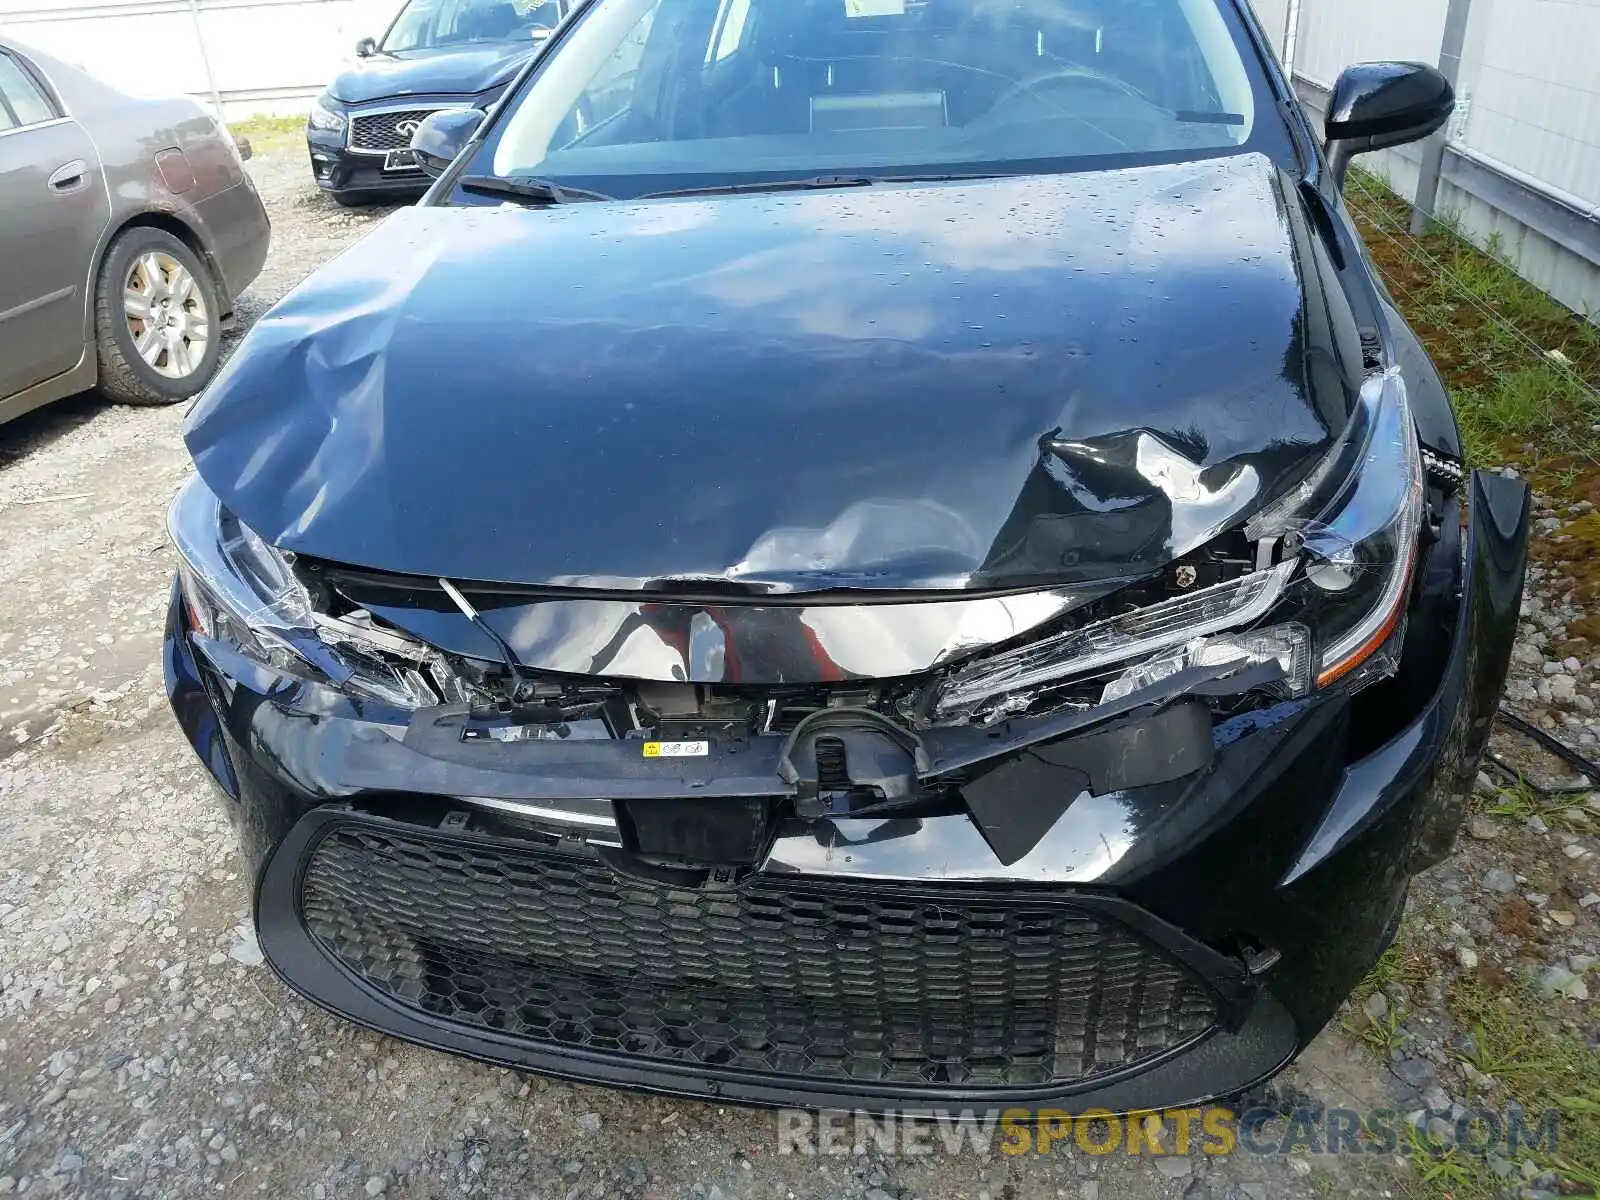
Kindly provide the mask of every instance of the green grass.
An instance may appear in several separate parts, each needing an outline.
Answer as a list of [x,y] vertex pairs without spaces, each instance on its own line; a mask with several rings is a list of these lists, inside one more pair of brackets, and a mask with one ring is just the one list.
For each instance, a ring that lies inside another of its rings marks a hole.
[[1396,984],[1402,984],[1408,990],[1422,985],[1428,977],[1429,965],[1423,957],[1405,948],[1405,929],[1403,925],[1400,933],[1352,993],[1359,1002],[1352,1015],[1341,1022],[1345,1031],[1381,1054],[1386,1054],[1400,1045],[1403,1040],[1401,1006],[1391,998],[1385,1015],[1379,1019],[1365,1010],[1365,1000],[1374,992],[1383,991],[1388,999]]
[[230,123],[230,129],[237,134],[241,133],[252,136],[304,132],[307,119],[302,115],[279,116],[265,115],[255,115]]
[[1379,1054],[1385,1056],[1403,1044],[1404,1036],[1401,1027],[1402,1016],[1396,1007],[1392,1005],[1382,1018],[1376,1017],[1361,1009],[1354,1023],[1347,1021],[1342,1024],[1346,1031]]
[[[1545,1110],[1554,1108],[1562,1114],[1555,1150],[1521,1151],[1541,1170],[1559,1173],[1563,1197],[1600,1197],[1600,1053],[1589,1047],[1584,1037],[1569,1032],[1549,1017],[1550,1005],[1516,981],[1498,993],[1478,978],[1462,978],[1451,987],[1447,1001],[1457,1026],[1471,1031],[1478,1047],[1471,1060],[1476,1069],[1499,1080],[1505,1090],[1494,1106],[1519,1105],[1534,1124]],[[1417,1175],[1409,1194],[1434,1200],[1486,1200],[1501,1193],[1505,1185],[1491,1170],[1486,1159],[1457,1148],[1433,1153],[1415,1137]]]
[[[1555,429],[1567,420],[1580,422],[1591,413],[1592,397],[1583,385],[1553,365],[1529,364],[1507,369],[1485,385],[1458,388],[1451,394],[1463,432],[1476,461],[1488,461],[1504,446],[1520,452],[1523,444]],[[1574,428],[1574,432],[1585,447],[1595,443],[1591,430]]]
[[1411,1152],[1410,1158],[1417,1168],[1419,1182],[1428,1194],[1455,1199],[1479,1195],[1476,1166],[1466,1153],[1454,1147],[1439,1149],[1414,1127],[1407,1126]]
[[1308,1177],[1308,1184],[1315,1195],[1333,1197],[1342,1195],[1344,1191],[1342,1182],[1326,1171],[1313,1169],[1312,1173]]
[[1425,982],[1430,974],[1429,964],[1422,956],[1406,947],[1407,927],[1403,922],[1394,942],[1386,949],[1364,978],[1358,990],[1365,993],[1387,988],[1399,982],[1409,988],[1415,988]]
[[292,144],[303,138],[306,126],[305,116],[284,116],[256,115],[229,123],[230,132],[236,137],[248,137],[254,151],[258,153]]
[[1580,483],[1568,459],[1577,455],[1589,469],[1600,469],[1600,437],[1589,427],[1600,419],[1600,327],[1576,315],[1515,274],[1498,235],[1479,248],[1467,240],[1457,214],[1442,215],[1420,239],[1408,236],[1410,207],[1374,176],[1354,171],[1348,197],[1350,207],[1401,310],[1440,367],[1455,404],[1470,458],[1479,463],[1514,461],[1532,467],[1549,459],[1569,490]]
[[1568,813],[1587,808],[1588,792],[1581,793],[1546,795],[1535,790],[1519,778],[1517,782],[1507,787],[1495,797],[1474,796],[1472,801],[1479,812],[1486,816],[1506,819],[1520,823],[1537,816],[1548,824],[1558,822],[1566,826]]

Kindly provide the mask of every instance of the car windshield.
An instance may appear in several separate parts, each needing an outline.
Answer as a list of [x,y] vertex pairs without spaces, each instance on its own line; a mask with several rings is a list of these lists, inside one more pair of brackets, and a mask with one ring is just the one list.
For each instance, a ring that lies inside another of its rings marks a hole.
[[397,18],[383,41],[382,50],[390,53],[465,45],[475,43],[517,41],[545,37],[559,24],[565,11],[572,6],[569,0],[411,0]]
[[596,0],[522,89],[490,137],[476,172],[582,181],[610,194],[631,195],[761,179],[929,173],[973,174],[1072,168],[1074,160],[1195,156],[1234,149],[1249,140],[1255,122],[1257,81],[1217,0]]

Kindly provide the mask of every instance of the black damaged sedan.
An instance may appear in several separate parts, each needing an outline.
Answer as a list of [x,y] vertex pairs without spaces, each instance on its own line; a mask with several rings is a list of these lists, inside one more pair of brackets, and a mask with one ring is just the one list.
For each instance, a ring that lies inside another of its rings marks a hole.
[[521,1069],[718,1100],[902,1110],[1152,1108],[1230,1096],[1273,1074],[1317,1033],[1392,937],[1410,877],[1448,852],[1504,680],[1525,567],[1527,496],[1517,481],[1468,472],[1442,383],[1371,270],[1339,197],[1350,156],[1428,135],[1450,114],[1450,87],[1428,67],[1369,63],[1344,74],[1319,145],[1242,0],[598,0],[559,30],[492,114],[436,114],[414,143],[436,184],[265,316],[188,418],[196,468],[169,518],[180,559],[164,655],[173,708],[233,814],[248,863],[261,948],[287,984],[331,1011],[401,1038]]

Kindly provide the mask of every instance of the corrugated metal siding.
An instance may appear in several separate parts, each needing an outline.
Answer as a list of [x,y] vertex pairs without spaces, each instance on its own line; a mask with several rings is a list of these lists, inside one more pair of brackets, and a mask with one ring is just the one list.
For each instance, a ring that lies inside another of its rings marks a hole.
[[205,95],[209,88],[195,22],[186,4],[133,5],[109,3],[65,7],[46,12],[33,3],[21,13],[6,10],[21,7],[16,0],[0,0],[0,30],[25,44],[87,69],[113,86],[141,96],[181,93]]
[[1476,151],[1592,204],[1600,203],[1600,2],[1565,0],[1475,0],[1460,89],[1467,109],[1462,141]]
[[1448,0],[1301,0],[1297,46],[1294,65],[1296,73],[1325,87],[1331,85],[1345,66],[1358,61],[1382,59],[1405,59],[1437,63]]
[[1600,320],[1600,269],[1447,181],[1440,188],[1438,211],[1452,215],[1466,234],[1481,245],[1488,245],[1493,238],[1498,252],[1514,264],[1519,275],[1575,311]]
[[[1472,0],[1458,87],[1460,105],[1450,128],[1451,146],[1493,167],[1508,168],[1574,213],[1600,211],[1600,0]],[[1437,63],[1448,0],[1301,0],[1294,67],[1296,76],[1327,88],[1349,63],[1374,59],[1409,59]],[[1485,246],[1492,239],[1524,277],[1579,313],[1600,318],[1600,221],[1589,226],[1595,235],[1592,245],[1564,246],[1447,179],[1441,184],[1433,212],[1456,221],[1467,236]],[[1418,175],[1415,147],[1366,157],[1362,164],[1381,173],[1401,196],[1414,196]]]

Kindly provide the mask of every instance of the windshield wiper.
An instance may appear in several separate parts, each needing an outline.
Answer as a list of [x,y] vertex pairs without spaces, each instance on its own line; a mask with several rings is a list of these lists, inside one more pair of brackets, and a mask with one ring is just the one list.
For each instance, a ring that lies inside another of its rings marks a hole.
[[535,177],[508,177],[469,175],[458,179],[457,184],[465,191],[486,194],[501,195],[536,203],[559,204],[577,201],[608,201],[616,198],[604,193],[566,185]]
[[950,182],[996,178],[995,173],[940,173],[936,174],[875,175],[827,175],[798,179],[785,179],[688,188],[648,193],[638,198],[645,199],[859,187],[887,184],[924,182]]

